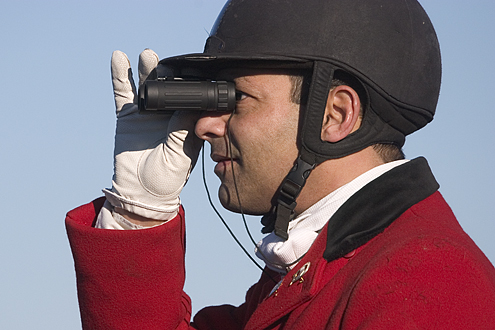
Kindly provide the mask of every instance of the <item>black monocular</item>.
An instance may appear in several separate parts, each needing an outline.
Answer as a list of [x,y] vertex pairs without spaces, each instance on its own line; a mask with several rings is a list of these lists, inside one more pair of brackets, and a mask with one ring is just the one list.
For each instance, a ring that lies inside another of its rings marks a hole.
[[171,114],[175,111],[193,110],[194,111],[210,111],[231,112],[235,109],[236,101],[236,92],[234,82],[224,81],[198,80],[189,80],[181,78],[174,78],[167,77],[154,80],[147,80],[139,89],[139,97],[138,104],[140,113],[154,113]]

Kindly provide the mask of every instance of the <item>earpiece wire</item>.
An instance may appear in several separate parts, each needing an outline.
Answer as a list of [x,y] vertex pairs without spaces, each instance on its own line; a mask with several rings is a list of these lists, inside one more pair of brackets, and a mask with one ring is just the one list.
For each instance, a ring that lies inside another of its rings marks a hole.
[[[232,140],[230,126],[230,122],[235,111],[235,109],[229,118],[227,124],[227,130],[229,145],[229,153],[234,186],[239,206],[239,210],[244,224],[245,229],[250,239],[254,246],[258,249],[258,253],[262,256],[264,260],[268,260],[268,259],[259,248],[253,237],[247,224],[244,211],[243,210],[238,188],[234,171],[234,163],[232,154],[231,149],[232,151]],[[273,263],[274,265],[285,268],[287,272],[289,271],[291,266],[297,263],[304,257],[306,253],[303,254],[303,255],[294,261],[288,264],[283,264]]]
[[203,142],[202,155],[202,173],[203,181],[208,199],[211,206],[229,233],[237,244],[251,261],[262,271],[264,271],[263,267],[258,264],[245,248],[242,244],[237,238],[229,226],[223,218],[217,209],[214,205],[207,185],[205,170],[204,158],[204,144]]
[[[275,283],[277,283],[270,274],[266,273],[266,271],[251,255],[237,238],[230,227],[221,215],[213,203],[207,184],[205,169],[204,142],[203,140],[202,155],[202,176],[208,200],[212,208],[221,221],[224,226],[234,240],[244,253],[255,265],[258,268],[263,272]],[[232,141],[230,127],[230,122],[235,109],[227,121],[227,128],[229,144],[229,149],[228,151],[231,163],[231,168],[233,177],[233,181],[237,199],[239,204],[239,211],[241,215],[246,232],[253,245],[257,248],[257,244],[254,239],[247,224],[240,197],[234,172],[234,168],[233,164],[234,162],[231,150],[232,150]],[[276,265],[283,267],[288,271],[290,266],[299,262],[305,255],[304,253],[300,258],[289,264]],[[264,255],[261,250],[257,249],[265,260],[269,260]]]

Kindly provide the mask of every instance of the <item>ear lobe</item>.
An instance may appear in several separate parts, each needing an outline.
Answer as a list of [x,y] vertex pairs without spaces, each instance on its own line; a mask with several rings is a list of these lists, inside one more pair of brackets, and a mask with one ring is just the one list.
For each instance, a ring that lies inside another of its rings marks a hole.
[[348,135],[359,128],[360,122],[360,110],[361,106],[359,97],[355,90],[350,87],[345,85],[334,87],[329,93],[322,125],[321,140],[329,142],[337,142],[343,139]]

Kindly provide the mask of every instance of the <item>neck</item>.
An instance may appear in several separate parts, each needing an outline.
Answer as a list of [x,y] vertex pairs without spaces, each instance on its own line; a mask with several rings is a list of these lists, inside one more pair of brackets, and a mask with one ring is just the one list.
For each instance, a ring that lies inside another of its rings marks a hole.
[[383,164],[383,162],[371,146],[358,152],[342,158],[328,160],[318,165],[309,176],[306,183],[297,200],[297,205],[295,209],[296,215],[301,213],[324,197],[337,189],[353,180],[359,176],[375,167]]

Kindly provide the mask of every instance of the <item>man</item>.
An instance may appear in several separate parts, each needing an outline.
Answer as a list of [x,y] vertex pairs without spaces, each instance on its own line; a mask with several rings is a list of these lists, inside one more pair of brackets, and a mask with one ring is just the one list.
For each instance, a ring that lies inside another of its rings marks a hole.
[[[122,52],[112,54],[112,74],[118,118],[115,149],[115,170],[112,189],[104,191],[106,197],[69,212],[67,226],[75,261],[83,327],[89,329],[367,329],[387,328],[454,329],[490,329],[495,325],[495,269],[461,228],[441,195],[425,159],[404,160],[400,150],[407,135],[432,121],[440,86],[440,53],[434,30],[426,14],[416,1],[357,0],[353,1],[319,0],[232,0],[227,3],[206,43],[205,52],[161,60],[149,49],[140,54],[139,83],[163,70],[178,77],[194,76],[235,82],[238,98],[234,112],[191,113],[176,111],[171,118],[139,114],[128,61]],[[199,312],[190,324],[190,299],[182,290],[184,279],[184,213],[178,197],[196,160],[203,139],[210,143],[217,176],[221,177],[219,196],[223,206],[235,212],[263,215],[264,232],[268,234],[257,247],[257,254],[268,266],[259,281],[248,291],[244,305],[209,307]]]

